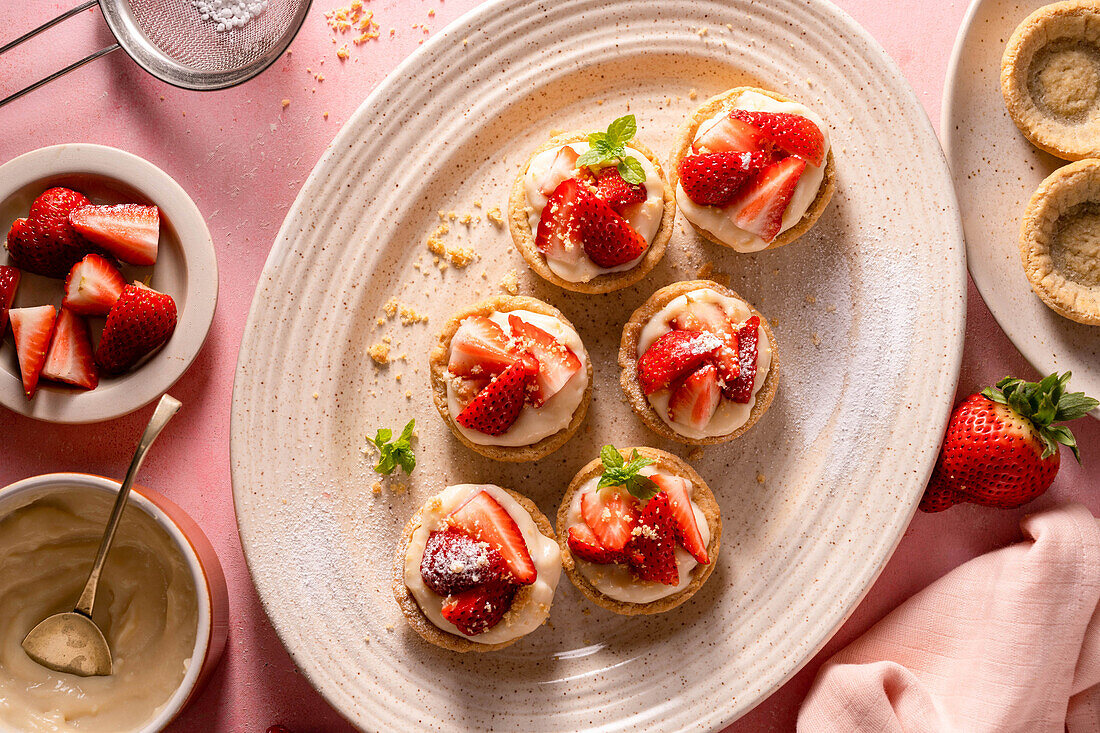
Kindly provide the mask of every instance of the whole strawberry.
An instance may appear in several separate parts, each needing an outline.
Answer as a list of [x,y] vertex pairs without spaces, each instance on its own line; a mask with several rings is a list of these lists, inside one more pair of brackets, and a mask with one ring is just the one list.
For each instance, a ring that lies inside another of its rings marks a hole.
[[98,250],[72,227],[69,220],[69,213],[92,203],[82,194],[65,188],[55,187],[43,192],[32,204],[28,217],[14,220],[7,238],[7,247],[12,263],[21,269],[49,277],[64,278],[75,263],[81,260],[85,254]]
[[139,283],[124,286],[120,296],[108,313],[101,339],[95,353],[95,361],[106,372],[119,373],[130,369],[147,354],[161,347],[170,337],[177,323],[177,311],[175,303],[171,296],[157,292]]
[[1080,463],[1080,456],[1074,437],[1066,427],[1053,424],[1083,417],[1100,403],[1080,392],[1068,393],[1066,389],[1071,372],[1051,374],[1037,383],[1006,377],[997,384],[965,399],[952,413],[941,452],[919,508],[926,512],[938,512],[958,503],[968,502],[998,508],[1015,508],[1044,493],[1052,483],[1060,465],[1058,444],[1068,447]]

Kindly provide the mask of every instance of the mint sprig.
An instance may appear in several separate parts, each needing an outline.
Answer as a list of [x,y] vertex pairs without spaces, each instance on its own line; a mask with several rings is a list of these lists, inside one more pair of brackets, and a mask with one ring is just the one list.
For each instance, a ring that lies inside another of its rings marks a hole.
[[1007,406],[1032,422],[1038,431],[1044,444],[1043,459],[1057,452],[1058,444],[1064,445],[1072,451],[1077,461],[1081,460],[1075,437],[1067,427],[1052,424],[1082,417],[1098,406],[1100,402],[1080,392],[1066,392],[1071,373],[1068,371],[1061,375],[1054,373],[1037,382],[1027,382],[1020,378],[1007,377],[999,381],[995,388],[987,388],[980,393],[992,401]]
[[597,483],[597,489],[613,486],[621,486],[639,500],[647,501],[658,493],[657,485],[650,478],[639,473],[642,468],[652,464],[653,460],[639,455],[637,449],[633,450],[629,461],[625,461],[620,451],[609,444],[603,446],[600,452],[600,458],[605,470]]
[[626,153],[626,143],[632,139],[637,131],[636,119],[633,113],[613,120],[605,132],[592,132],[588,137],[590,148],[577,159],[576,167],[590,167],[609,162],[614,162],[622,178],[628,183],[636,185],[644,183],[646,179],[646,173],[640,162]]
[[411,475],[416,465],[416,458],[411,442],[415,425],[415,418],[406,424],[398,438],[391,442],[392,432],[388,427],[379,429],[374,439],[367,438],[379,451],[379,460],[373,469],[380,474],[390,475],[398,465],[407,475]]

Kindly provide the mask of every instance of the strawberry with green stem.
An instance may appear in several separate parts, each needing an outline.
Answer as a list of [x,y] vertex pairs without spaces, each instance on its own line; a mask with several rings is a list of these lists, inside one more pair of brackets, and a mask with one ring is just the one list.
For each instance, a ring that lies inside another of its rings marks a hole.
[[1054,480],[1060,465],[1059,444],[1069,448],[1077,460],[1081,460],[1075,438],[1067,427],[1055,424],[1082,417],[1098,406],[1100,402],[1080,392],[1067,392],[1071,372],[1060,375],[1054,373],[1036,383],[1008,377],[978,394],[972,394],[956,407],[951,416],[941,452],[920,505],[924,512],[938,512],[958,503],[968,502],[998,508],[1014,508],[1030,501],[1045,492]]

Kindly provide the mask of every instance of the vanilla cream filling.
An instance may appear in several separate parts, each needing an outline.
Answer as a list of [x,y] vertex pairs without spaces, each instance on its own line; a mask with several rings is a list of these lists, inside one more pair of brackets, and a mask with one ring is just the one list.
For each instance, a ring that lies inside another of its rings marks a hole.
[[[674,586],[639,579],[632,574],[628,565],[619,563],[609,564],[592,563],[574,556],[574,562],[579,572],[604,595],[618,601],[642,604],[652,602],[680,592],[692,582],[691,573],[698,564],[694,557],[678,544],[675,548],[675,555],[680,581]],[[598,474],[582,485],[574,495],[567,514],[567,526],[585,523],[581,510],[581,498],[583,494],[596,491],[600,476]],[[711,532],[705,516],[694,500],[695,486],[689,481],[691,504],[705,547],[709,547]],[[653,466],[646,466],[638,472],[647,476],[658,474],[675,475]]]
[[[678,182],[676,192],[677,203],[681,211],[691,222],[708,231],[720,240],[740,252],[752,252],[764,249],[769,245],[762,238],[737,226],[734,220],[743,206],[735,203],[722,208],[693,203]],[[698,126],[695,139],[699,138],[714,122],[729,114],[732,109],[796,114],[805,117],[818,126],[824,138],[824,151],[827,158],[830,147],[829,131],[822,118],[812,110],[798,102],[781,102],[756,91],[745,91],[731,105]],[[782,218],[780,233],[789,229],[798,223],[809,209],[816,197],[824,176],[824,165],[819,167],[808,163],[796,186],[792,197]]]
[[[646,174],[645,184],[647,199],[626,209],[624,216],[630,224],[648,243],[652,242],[660,226],[664,208],[664,180],[651,161],[639,151],[627,145],[627,151],[640,162]],[[527,213],[532,235],[536,235],[542,212],[549,198],[540,192],[540,186],[553,165],[554,159],[563,146],[546,150],[534,156],[528,168],[525,179],[528,206]],[[577,263],[567,263],[545,257],[547,264],[556,275],[571,282],[587,282],[602,274],[627,271],[635,267],[645,254],[625,264],[612,268],[602,268],[582,253]],[[567,143],[579,155],[583,155],[590,147],[587,142]],[[552,182],[555,187],[570,175],[562,171]]]
[[[560,550],[556,541],[542,534],[531,516],[509,493],[494,485],[461,484],[448,487],[441,493],[429,499],[421,516],[421,525],[414,530],[406,553],[404,582],[426,617],[441,630],[478,643],[493,644],[505,642],[527,634],[539,627],[547,618],[561,572]],[[447,515],[481,490],[485,491],[505,509],[519,528],[538,573],[535,582],[517,595],[513,605],[497,625],[479,635],[467,636],[442,616],[443,598],[425,585],[420,570],[427,540],[431,533],[447,528]]]
[[[747,422],[755,403],[756,395],[764,383],[771,363],[772,346],[762,323],[758,330],[758,345],[757,368],[751,397],[747,403],[736,403],[722,396],[715,412],[703,430],[672,421],[669,416],[668,405],[671,394],[669,389],[659,390],[647,396],[650,404],[664,422],[676,432],[689,438],[698,439],[729,434]],[[674,298],[643,327],[639,340],[637,354],[639,359],[656,340],[674,328],[673,321],[683,313],[710,306],[717,306],[735,323],[744,323],[753,313],[744,301],[723,295],[709,288],[702,288]]]
[[[554,317],[525,310],[516,310],[507,312],[495,312],[488,317],[502,328],[506,336],[511,336],[511,327],[508,322],[508,314],[514,314],[524,321],[540,328],[553,336],[572,351],[581,363],[581,368],[566,383],[563,387],[540,407],[525,403],[515,423],[499,436],[492,436],[464,427],[455,420],[454,425],[470,441],[478,444],[512,447],[530,445],[567,427],[588,386],[588,355],[578,334],[562,321]],[[449,378],[447,391],[449,413],[454,419],[463,409],[454,388],[453,378]]]
[[34,625],[51,614],[72,609],[86,580],[110,510],[111,496],[101,492],[76,487],[18,506],[0,520],[0,731],[113,732],[141,729],[169,702],[190,667],[198,628],[198,603],[195,585],[185,560],[167,533],[151,517],[133,504],[126,509],[99,584],[94,619],[104,632],[113,654],[114,674],[100,677],[81,677],[52,671],[32,661],[21,648],[21,640]]

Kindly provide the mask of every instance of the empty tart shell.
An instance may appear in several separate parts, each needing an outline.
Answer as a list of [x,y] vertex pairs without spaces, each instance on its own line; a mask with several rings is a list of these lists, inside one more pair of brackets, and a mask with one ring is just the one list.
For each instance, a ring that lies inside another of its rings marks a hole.
[[720,508],[711,490],[695,470],[677,456],[655,448],[640,447],[621,449],[620,453],[628,460],[633,450],[653,461],[653,466],[690,481],[694,487],[692,499],[705,516],[710,532],[710,540],[706,550],[711,563],[697,566],[691,570],[692,580],[684,589],[674,594],[646,603],[636,603],[617,600],[603,593],[581,573],[568,545],[569,511],[576,494],[587,482],[603,473],[604,467],[598,458],[585,465],[572,480],[565,493],[557,515],[558,542],[561,549],[563,568],[573,584],[594,603],[612,612],[623,615],[636,615],[661,613],[679,606],[695,594],[707,580],[715,568],[721,543],[722,525]]
[[506,462],[527,462],[537,460],[557,450],[573,436],[585,418],[592,391],[592,365],[590,356],[586,360],[586,388],[566,427],[529,445],[515,446],[486,445],[474,442],[462,433],[450,412],[448,402],[448,369],[451,341],[465,319],[479,315],[488,316],[495,312],[525,310],[556,318],[576,332],[576,329],[560,311],[547,303],[531,297],[502,295],[493,297],[460,310],[446,323],[430,354],[430,376],[434,403],[441,416],[458,440],[474,451],[491,459]]
[[[439,628],[424,614],[415,598],[406,585],[404,578],[406,556],[413,535],[423,522],[423,515],[428,506],[427,501],[413,516],[406,525],[396,547],[391,584],[395,599],[411,627],[425,640],[437,646],[458,652],[488,652],[504,648],[518,641],[522,636],[507,641],[494,644],[478,643]],[[540,533],[549,539],[556,540],[553,528],[549,520],[530,499],[507,488],[500,487],[531,515]],[[511,609],[518,608],[523,604],[531,601],[531,586],[521,586],[516,593]]]
[[535,242],[536,232],[532,230],[528,216],[529,208],[525,180],[532,161],[541,153],[570,143],[587,142],[588,133],[577,131],[555,136],[537,148],[523,165],[513,185],[509,203],[509,227],[514,244],[529,267],[542,278],[564,289],[585,294],[607,293],[630,286],[645,277],[662,258],[672,233],[676,211],[674,191],[655,154],[647,147],[636,140],[631,140],[627,146],[643,154],[655,168],[664,183],[662,216],[659,227],[644,256],[634,267],[626,271],[601,274],[586,282],[574,282],[561,277],[550,268]]
[[1047,306],[1064,317],[1087,325],[1100,325],[1100,159],[1086,159],[1059,168],[1042,182],[1027,206],[1023,219],[1019,244],[1022,263],[1031,287]]
[[[691,445],[717,444],[734,440],[752,427],[770,407],[778,387],[779,349],[774,333],[766,318],[747,301],[730,288],[709,280],[695,280],[674,283],[658,290],[640,307],[635,311],[623,329],[618,360],[621,370],[620,382],[631,408],[652,431],[667,439]],[[660,417],[643,392],[638,376],[638,347],[643,329],[665,306],[677,297],[702,289],[711,289],[722,295],[740,300],[746,304],[753,315],[758,316],[771,345],[771,361],[764,382],[756,393],[754,403],[746,422],[731,432],[723,435],[692,438],[676,432]]]
[[1033,145],[1057,157],[1072,161],[1092,157],[1100,157],[1100,3],[1086,0],[1069,0],[1045,6],[1028,16],[1013,32],[1002,58],[1001,71],[1001,89],[1008,113],[1018,128]]
[[[691,154],[691,148],[700,125],[722,112],[735,109],[737,99],[746,92],[756,92],[781,102],[796,102],[774,91],[753,87],[736,87],[710,98],[687,120],[673,145],[669,165],[669,182],[674,197],[679,181],[679,169],[682,159]],[[793,226],[779,234],[765,249],[774,249],[792,242],[811,229],[824,211],[832,197],[836,186],[836,169],[831,146],[827,156],[822,180],[815,197],[801,219]],[[732,249],[731,245],[718,238],[715,234],[696,224],[684,214],[684,219],[704,238],[714,243]]]

